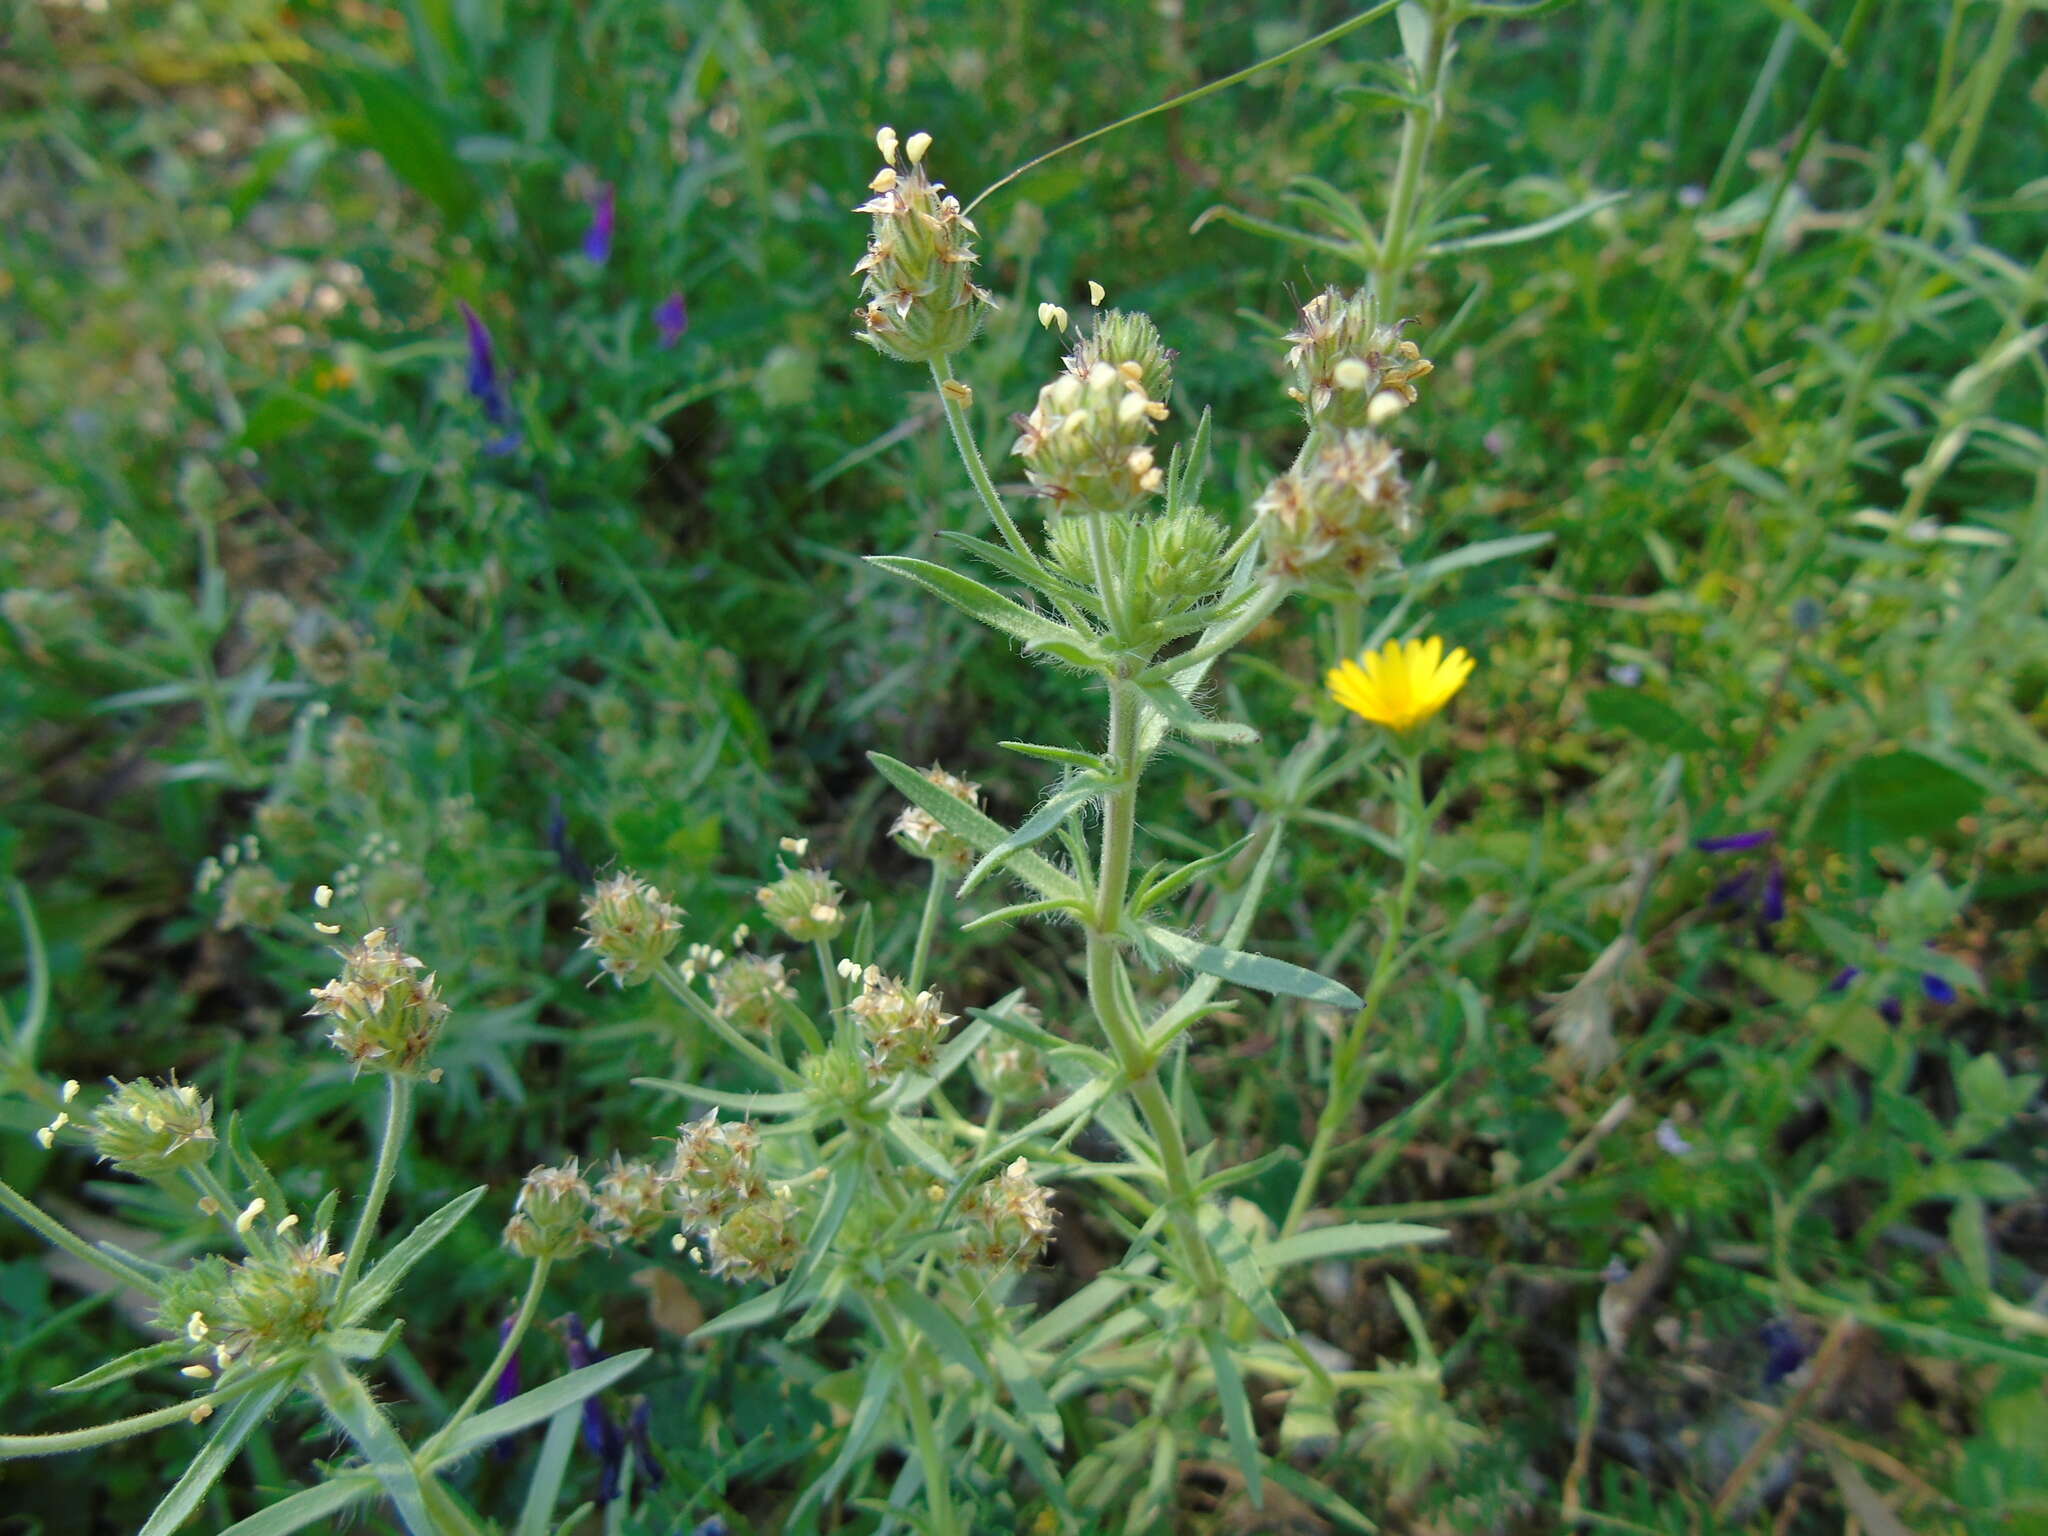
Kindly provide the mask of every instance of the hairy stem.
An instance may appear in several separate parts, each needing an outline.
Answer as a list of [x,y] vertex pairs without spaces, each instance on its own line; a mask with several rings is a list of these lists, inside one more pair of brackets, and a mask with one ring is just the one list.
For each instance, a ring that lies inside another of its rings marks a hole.
[[419,1460],[431,1464],[440,1449],[476,1411],[491,1388],[501,1377],[516,1353],[538,1307],[552,1260],[543,1256],[535,1259],[523,1297],[495,1356],[463,1402],[421,1450]]
[[922,990],[927,973],[932,945],[943,910],[948,874],[940,861],[932,860],[928,887],[916,939],[907,987],[913,995]]
[[399,1073],[387,1077],[387,1106],[379,1152],[372,1179],[344,1258],[334,1305],[339,1314],[363,1261],[364,1255],[375,1236],[381,1209],[392,1183],[409,1128],[414,1080]]
[[1282,1237],[1295,1233],[1311,1205],[1335,1138],[1351,1110],[1361,1085],[1354,1080],[1358,1063],[1377,1017],[1381,1001],[1396,972],[1421,869],[1428,831],[1427,814],[1422,798],[1419,754],[1406,751],[1401,772],[1405,821],[1403,870],[1384,937],[1361,1006],[1332,1055],[1328,1094],[1318,1120],[1304,1165],[1281,1230]]

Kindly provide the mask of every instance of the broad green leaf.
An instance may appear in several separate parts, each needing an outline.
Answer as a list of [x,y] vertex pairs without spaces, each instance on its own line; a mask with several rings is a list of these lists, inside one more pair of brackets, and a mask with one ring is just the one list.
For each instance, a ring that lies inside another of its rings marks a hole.
[[1306,1230],[1257,1249],[1259,1264],[1270,1274],[1295,1264],[1382,1250],[1391,1247],[1431,1243],[1449,1236],[1443,1229],[1402,1223],[1357,1223]]
[[913,581],[985,625],[1004,632],[1026,643],[1078,642],[1084,639],[1064,624],[1022,606],[971,577],[934,563],[901,556],[870,556],[867,562]]
[[1150,923],[1140,924],[1145,939],[1178,964],[1252,989],[1355,1010],[1363,1006],[1362,999],[1342,984],[1301,967],[1266,956],[1205,944]]
[[1589,717],[1599,728],[1622,731],[1654,745],[1686,752],[1706,751],[1714,745],[1712,739],[1694,720],[1660,698],[1629,687],[1605,687],[1589,692],[1586,702]]
[[963,1368],[982,1381],[994,1384],[988,1366],[960,1321],[940,1303],[926,1296],[910,1285],[898,1280],[889,1286],[889,1297],[899,1313],[947,1360]]
[[1211,1367],[1233,1460],[1244,1477],[1251,1502],[1255,1508],[1263,1508],[1262,1459],[1243,1376],[1225,1341],[1211,1329],[1203,1329],[1202,1339]]
[[270,1415],[297,1377],[290,1373],[240,1399],[219,1419],[218,1426],[141,1528],[137,1536],[167,1536],[180,1527],[195,1511],[251,1433]]
[[1284,1339],[1292,1336],[1295,1331],[1271,1293],[1259,1260],[1242,1233],[1221,1207],[1211,1205],[1201,1208],[1200,1219],[1203,1236],[1223,1266],[1226,1279],[1234,1292],[1261,1325],[1276,1338]]
[[455,1229],[487,1191],[481,1185],[453,1199],[413,1228],[364,1274],[346,1299],[344,1325],[358,1325],[386,1302],[408,1271]]
[[[871,752],[868,759],[904,796],[933,816],[942,826],[984,854],[1000,844],[1009,834],[1004,828],[982,812],[936,786],[916,770],[882,753]],[[1073,879],[1035,853],[1024,851],[1011,856],[1007,870],[1039,892],[1042,897],[1072,900],[1080,893]]]
[[806,1298],[786,1284],[779,1284],[728,1309],[691,1332],[690,1338],[693,1342],[751,1327],[768,1321],[800,1305]]
[[[788,1529],[803,1529],[809,1509],[829,1503],[882,1429],[901,1376],[903,1362],[892,1353],[875,1362],[867,1371],[864,1390],[852,1413],[841,1449],[824,1473],[807,1487],[787,1522]],[[913,1383],[910,1390],[924,1391],[924,1383]]]
[[979,1421],[994,1431],[1012,1448],[1027,1471],[1072,1530],[1079,1526],[1079,1516],[1070,1502],[1058,1468],[1046,1453],[1038,1438],[1001,1406],[989,1405],[980,1410]]
[[1834,778],[1804,831],[1812,842],[1854,856],[1917,836],[1936,837],[1953,829],[1959,820],[1976,812],[1984,798],[1984,788],[1968,776],[1917,751],[1900,749],[1858,759]]
[[437,1468],[457,1461],[472,1452],[560,1412],[619,1381],[651,1357],[652,1350],[639,1349],[578,1369],[480,1414],[461,1426],[436,1459]]
[[362,140],[381,156],[394,175],[438,206],[453,229],[465,224],[479,198],[475,183],[453,149],[450,128],[410,82],[398,77],[365,70],[339,72],[339,77],[361,106]]
[[1064,1427],[1039,1375],[1008,1336],[994,1332],[987,1340],[998,1373],[1003,1380],[1019,1413],[1039,1439],[1056,1453],[1064,1447]]
[[580,1405],[572,1405],[561,1410],[550,1419],[522,1506],[515,1536],[548,1536],[563,1482],[580,1435],[581,1423]]

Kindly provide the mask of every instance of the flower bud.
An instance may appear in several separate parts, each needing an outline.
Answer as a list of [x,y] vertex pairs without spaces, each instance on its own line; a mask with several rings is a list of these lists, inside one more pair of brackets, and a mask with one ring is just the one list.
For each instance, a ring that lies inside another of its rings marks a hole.
[[[1144,533],[1145,561],[1131,583],[1129,594],[1139,624],[1176,616],[1215,598],[1231,573],[1225,557],[1230,538],[1228,529],[1216,518],[1197,507],[1190,507],[1148,520]],[[1084,520],[1063,519],[1047,525],[1045,550],[1056,567],[1077,581],[1092,586],[1095,578],[1092,534]],[[1136,535],[1126,520],[1112,519],[1104,528],[1111,563],[1118,569],[1130,569],[1130,545]]]
[[1270,572],[1280,580],[1345,584],[1364,591],[1378,572],[1399,566],[1396,542],[1412,533],[1413,517],[1407,482],[1400,475],[1397,451],[1369,429],[1340,432],[1323,444],[1311,460],[1275,480],[1254,504]]
[[931,138],[922,132],[911,137],[905,164],[897,164],[893,129],[877,134],[877,144],[888,163],[869,185],[874,196],[854,211],[872,216],[872,233],[866,255],[853,271],[863,279],[859,338],[885,354],[907,362],[928,363],[959,351],[976,335],[991,300],[969,275],[977,259],[970,239],[978,232],[953,197],[931,178],[923,160]]
[[249,595],[242,606],[241,621],[244,631],[251,641],[260,646],[271,646],[282,642],[290,633],[298,612],[296,605],[282,593],[272,590],[260,590]]
[[785,1004],[794,1002],[797,995],[787,978],[782,959],[741,953],[733,956],[711,974],[709,983],[714,1011],[722,1018],[742,1028],[765,1034],[773,1029]]
[[328,1235],[323,1231],[304,1241],[282,1239],[270,1251],[227,1266],[225,1285],[211,1302],[200,1302],[183,1324],[187,1337],[211,1347],[215,1364],[224,1371],[235,1364],[262,1366],[310,1344],[328,1329],[344,1255],[328,1250]]
[[100,1156],[124,1172],[144,1176],[161,1176],[201,1166],[211,1159],[217,1140],[211,1121],[213,1101],[201,1098],[195,1086],[134,1080],[115,1083],[113,1095],[102,1102],[83,1126]]
[[[907,851],[915,856],[963,870],[973,863],[972,848],[949,831],[932,815],[916,805],[906,805],[892,825],[891,833]],[[928,782],[971,807],[980,805],[979,785],[934,765],[922,771]]]
[[93,571],[99,580],[111,587],[126,588],[141,586],[155,576],[158,568],[155,559],[123,521],[115,520],[107,525],[102,533]]
[[707,1234],[711,1273],[738,1281],[769,1280],[793,1267],[802,1253],[799,1209],[784,1191],[742,1207]]
[[1359,1419],[1363,1455],[1386,1477],[1393,1491],[1404,1498],[1412,1495],[1433,1477],[1451,1469],[1468,1448],[1485,1440],[1481,1431],[1461,1420],[1444,1396],[1440,1382],[1414,1379],[1396,1379],[1370,1389],[1360,1408]]
[[687,1227],[715,1224],[742,1207],[763,1198],[767,1189],[754,1168],[760,1141],[758,1129],[749,1122],[721,1123],[716,1111],[681,1127],[668,1177],[677,1213]]
[[574,1159],[560,1167],[537,1166],[527,1174],[503,1234],[506,1245],[518,1256],[531,1259],[567,1260],[599,1238],[591,1223],[593,1196]]
[[1113,310],[1100,314],[1090,332],[1080,340],[1065,361],[1067,372],[1085,381],[1099,363],[1121,370],[1128,364],[1137,368],[1136,380],[1144,399],[1164,404],[1169,398],[1172,382],[1172,364],[1176,354],[1165,347],[1155,323],[1144,313]]
[[961,1262],[984,1271],[999,1271],[1028,1264],[1042,1252],[1054,1229],[1054,1219],[1048,1192],[1031,1178],[1028,1160],[1020,1157],[997,1176],[971,1191],[962,1200],[960,1210],[966,1226],[960,1249]]
[[664,898],[656,888],[629,872],[601,881],[585,899],[583,931],[587,936],[582,948],[599,953],[602,967],[621,988],[650,982],[655,971],[679,943],[681,909]]
[[226,931],[245,926],[260,929],[271,928],[284,916],[289,896],[288,888],[274,872],[264,864],[241,864],[228,875],[222,887],[222,909],[215,925],[219,930]]
[[992,1096],[1027,1103],[1034,1102],[1045,1094],[1049,1085],[1047,1070],[1041,1053],[1034,1047],[998,1036],[986,1041],[977,1052],[973,1062],[974,1073],[983,1090]]
[[315,1002],[308,1015],[333,1018],[334,1026],[328,1037],[358,1071],[366,1067],[392,1075],[420,1076],[450,1010],[440,997],[434,974],[421,975],[425,963],[393,945],[385,928],[366,933],[359,945],[345,953],[342,976],[311,992]]
[[1303,405],[1309,423],[1342,428],[1362,427],[1374,423],[1374,402],[1388,392],[1403,404],[1412,404],[1418,397],[1412,382],[1433,372],[1433,364],[1421,356],[1415,343],[1399,338],[1403,323],[1379,325],[1375,300],[1364,290],[1345,296],[1333,287],[1316,295],[1302,308],[1298,330],[1289,334],[1288,363],[1295,376],[1288,395]]
[[842,888],[821,868],[807,867],[792,871],[785,868],[778,880],[757,890],[756,897],[768,919],[790,937],[803,943],[835,937],[844,924]]
[[869,1078],[880,1082],[908,1071],[928,1071],[935,1063],[949,1027],[956,1017],[941,1013],[939,994],[929,989],[912,995],[901,981],[870,965],[862,974],[863,991],[847,1005],[860,1022],[868,1042],[865,1058]]
[[1026,475],[1058,513],[1125,513],[1138,509],[1163,486],[1164,474],[1154,463],[1146,440],[1168,413],[1166,404],[1146,393],[1144,363],[1134,358],[1118,364],[1096,361],[1083,376],[1067,371],[1042,389],[1031,415],[1018,418],[1020,433],[1012,451],[1026,460]]
[[659,1170],[644,1160],[625,1161],[615,1153],[592,1198],[599,1224],[614,1243],[637,1243],[652,1235],[668,1217],[668,1178]]

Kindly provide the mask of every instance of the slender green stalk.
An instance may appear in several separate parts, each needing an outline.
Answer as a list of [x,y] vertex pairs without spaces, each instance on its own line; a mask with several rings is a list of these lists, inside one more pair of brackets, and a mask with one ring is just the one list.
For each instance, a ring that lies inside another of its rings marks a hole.
[[834,954],[829,940],[820,938],[813,941],[815,957],[819,966],[822,984],[826,995],[829,1012],[836,1017],[845,1005],[845,1000]]
[[662,960],[654,972],[665,987],[701,1021],[727,1044],[782,1083],[793,1085],[801,1083],[801,1076],[786,1064],[749,1039],[715,1011],[686,982],[670,961]]
[[387,1076],[387,1109],[375,1170],[344,1258],[335,1298],[335,1312],[340,1312],[369,1247],[375,1237],[382,1206],[389,1191],[409,1129],[412,1105],[413,1079],[396,1073]]
[[928,887],[916,939],[907,986],[914,995],[922,989],[927,974],[932,944],[943,908],[949,876],[943,865],[935,859],[930,866]]
[[1193,666],[1212,660],[1232,648],[1268,617],[1290,594],[1290,589],[1281,583],[1269,581],[1261,586],[1250,598],[1238,614],[1213,630],[1206,631],[1198,644],[1185,651],[1174,655],[1148,669],[1150,675],[1171,678]]
[[535,1259],[523,1297],[496,1354],[460,1406],[421,1448],[418,1460],[431,1465],[442,1447],[476,1411],[491,1388],[501,1377],[516,1353],[537,1309],[552,1262],[543,1256]]
[[1428,831],[1427,814],[1422,797],[1419,753],[1404,750],[1401,772],[1405,821],[1403,869],[1385,934],[1361,1006],[1331,1057],[1329,1090],[1281,1230],[1282,1237],[1295,1233],[1311,1206],[1335,1138],[1350,1113],[1362,1084],[1356,1081],[1357,1066],[1378,1015],[1381,1000],[1396,973],[1422,865]]
[[917,1354],[885,1298],[872,1295],[869,1305],[890,1348],[903,1360],[899,1391],[911,1428],[914,1446],[924,1475],[931,1518],[930,1527],[935,1536],[965,1536],[965,1529],[956,1521],[950,1484],[951,1470],[939,1442],[929,1404],[924,1394],[924,1382],[933,1379],[915,1369]]
[[1444,59],[1454,22],[1441,0],[1432,0],[1427,6],[1429,37],[1415,92],[1426,105],[1405,110],[1393,188],[1371,279],[1381,319],[1392,318],[1395,284],[1413,266],[1408,248],[1420,202],[1422,173],[1440,114]]
[[[981,502],[1012,551],[1041,573],[1044,566],[1007,511],[987,469],[966,414],[965,404],[948,385],[959,386],[950,358],[940,358],[930,367],[960,460]],[[1051,598],[1061,615],[1071,625],[1087,633],[1087,627],[1071,604],[1057,597]]]
[[364,1455],[413,1536],[483,1536],[431,1473],[425,1473],[360,1378],[335,1356],[317,1349],[309,1362],[306,1379],[329,1415]]
[[0,1181],[0,1206],[35,1231],[48,1242],[117,1280],[154,1297],[160,1293],[160,1283],[133,1263],[94,1246],[46,1213],[3,1181]]
[[276,1379],[276,1370],[262,1370],[223,1383],[210,1393],[142,1414],[73,1431],[20,1435],[0,1435],[0,1461],[84,1450],[192,1419],[199,1409],[214,1409]]

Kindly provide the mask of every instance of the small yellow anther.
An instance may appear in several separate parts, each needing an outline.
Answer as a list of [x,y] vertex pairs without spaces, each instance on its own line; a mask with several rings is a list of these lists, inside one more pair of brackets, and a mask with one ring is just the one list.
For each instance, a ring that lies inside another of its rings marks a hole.
[[334,898],[334,891],[332,885],[322,884],[317,886],[313,894],[313,900],[316,907],[322,910],[329,909]]
[[262,1215],[267,1207],[267,1201],[259,1195],[247,1205],[236,1219],[235,1226],[238,1233],[247,1233],[258,1217]]
[[1091,304],[1098,307],[1102,305],[1106,296],[1106,290],[1099,282],[1091,279],[1087,285]]
[[213,1370],[204,1364],[195,1363],[181,1368],[181,1374],[187,1377],[199,1380],[211,1379],[214,1374]]
[[894,165],[898,147],[898,136],[893,127],[885,125],[878,130],[875,136],[875,143],[886,164]]
[[905,142],[906,157],[913,166],[921,163],[932,142],[932,136],[927,132],[916,132]]
[[893,168],[886,166],[878,171],[868,185],[869,190],[879,193],[887,192],[894,189],[898,181],[898,174]]
[[1062,307],[1052,302],[1042,302],[1038,307],[1037,315],[1040,325],[1048,329],[1056,328],[1062,333],[1066,331],[1069,321],[1067,311]]
[[72,1079],[64,1083],[61,1094],[61,1102],[67,1105],[75,1099],[80,1090],[81,1085],[78,1080]]

